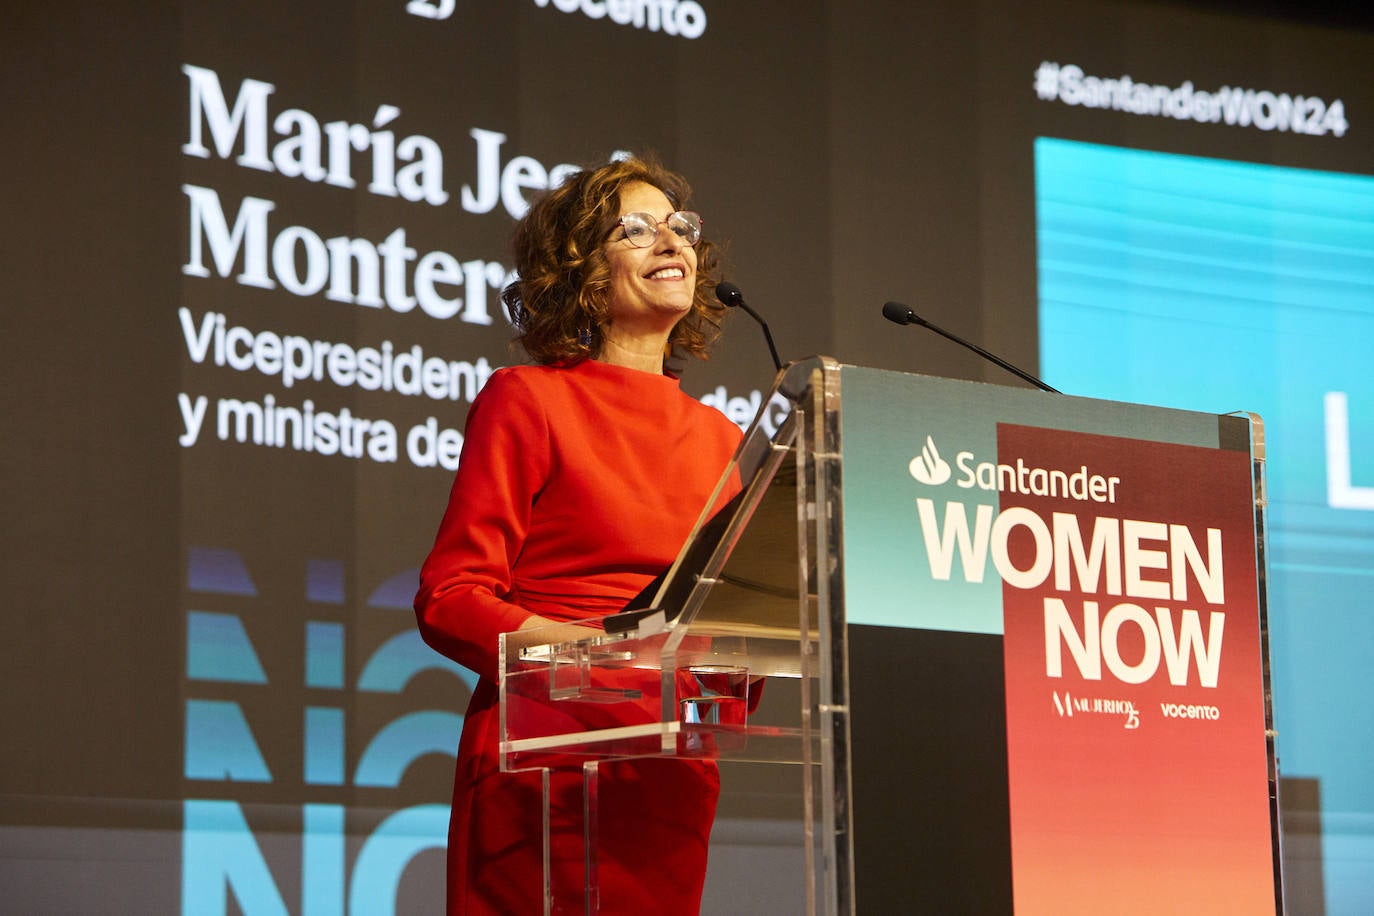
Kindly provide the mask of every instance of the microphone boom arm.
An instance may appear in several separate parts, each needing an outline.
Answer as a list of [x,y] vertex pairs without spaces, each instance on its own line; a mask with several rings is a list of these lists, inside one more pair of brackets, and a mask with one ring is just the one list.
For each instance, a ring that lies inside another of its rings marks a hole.
[[908,307],[896,302],[889,302],[884,305],[883,315],[895,323],[920,325],[954,342],[971,350],[991,362],[1042,390],[1051,393],[1062,394],[1062,392],[981,347],[935,325],[918,315]]
[[730,308],[738,307],[743,309],[762,329],[776,371],[780,372],[784,367],[778,353],[767,322],[745,302],[742,292],[736,284],[723,280],[715,287],[715,294],[720,302]]
[[781,371],[783,364],[780,358],[769,328],[766,322],[742,299],[737,304],[758,323],[762,329],[772,359],[777,370]]

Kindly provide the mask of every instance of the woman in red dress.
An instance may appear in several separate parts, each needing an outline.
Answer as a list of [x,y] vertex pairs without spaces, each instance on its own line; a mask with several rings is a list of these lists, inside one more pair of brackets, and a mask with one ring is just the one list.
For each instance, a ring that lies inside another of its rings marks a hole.
[[[423,566],[415,608],[427,644],[480,674],[459,744],[449,842],[448,912],[453,915],[543,913],[540,782],[536,773],[501,773],[498,754],[497,641],[500,633],[603,616],[619,609],[673,561],[740,439],[740,431],[721,414],[683,393],[662,364],[668,348],[702,357],[718,331],[722,307],[712,297],[717,261],[696,214],[684,209],[690,191],[684,180],[654,163],[631,159],[577,174],[536,202],[514,233],[518,279],[502,293],[534,364],[496,371],[469,411],[461,462],[434,548]],[[600,913],[697,913],[719,783],[714,765],[700,761],[646,760],[603,765],[599,779],[598,901]],[[580,912],[583,874],[581,774],[554,772],[551,853],[556,912]]]

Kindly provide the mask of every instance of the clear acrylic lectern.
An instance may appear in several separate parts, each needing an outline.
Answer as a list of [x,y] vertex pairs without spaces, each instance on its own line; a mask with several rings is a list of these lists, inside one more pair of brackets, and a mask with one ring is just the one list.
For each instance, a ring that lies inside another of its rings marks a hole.
[[[773,388],[792,408],[771,437],[756,419],[674,566],[623,613],[592,621],[509,633],[501,641],[500,703],[502,768],[545,772],[545,904],[597,913],[597,776],[602,763],[628,758],[679,757],[800,767],[805,912],[1116,912],[1282,911],[1276,769],[1269,693],[1264,556],[1265,505],[1262,425],[1256,416],[1188,412],[846,366],[822,356],[790,365]],[[577,901],[555,901],[549,876],[548,774],[560,769],[583,775],[586,885]]]

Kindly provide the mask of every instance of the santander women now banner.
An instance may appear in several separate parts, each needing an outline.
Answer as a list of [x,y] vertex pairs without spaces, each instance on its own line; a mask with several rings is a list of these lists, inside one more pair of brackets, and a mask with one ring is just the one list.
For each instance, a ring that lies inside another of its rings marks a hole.
[[998,424],[998,464],[1042,468],[1104,468],[1115,482],[1109,502],[1084,501],[1037,486],[1002,489],[997,520],[1006,531],[1003,605],[1013,889],[1017,913],[1273,912],[1274,894],[1264,707],[1249,454],[1242,452]]

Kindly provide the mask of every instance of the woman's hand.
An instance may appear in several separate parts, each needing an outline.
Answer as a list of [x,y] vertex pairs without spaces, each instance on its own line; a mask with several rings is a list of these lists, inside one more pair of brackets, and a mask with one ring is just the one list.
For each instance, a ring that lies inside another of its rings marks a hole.
[[[595,636],[604,635],[604,629],[595,621],[589,621],[585,623],[561,621],[532,614],[521,623],[517,631],[507,634],[506,640],[508,649],[528,647],[540,645],[579,641]],[[537,629],[538,633],[527,633]]]

